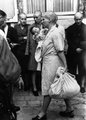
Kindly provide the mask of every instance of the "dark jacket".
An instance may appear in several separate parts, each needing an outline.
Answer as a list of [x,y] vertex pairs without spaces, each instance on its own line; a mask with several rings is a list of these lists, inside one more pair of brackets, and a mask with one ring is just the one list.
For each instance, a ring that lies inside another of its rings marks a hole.
[[18,39],[17,31],[12,27],[10,26],[8,26],[7,38],[10,39],[10,42],[15,43],[17,43]]
[[73,25],[69,26],[66,30],[66,36],[68,43],[68,52],[72,53],[76,52],[76,49],[79,48],[84,49],[82,50],[86,49],[86,25],[82,23],[80,24],[82,25],[77,25],[75,22]]
[[32,28],[35,27],[41,27],[36,24],[34,22],[33,24],[29,26],[28,31],[27,43],[26,48],[26,55],[29,55],[28,70],[31,70],[36,71],[37,67],[37,63],[35,59],[35,52],[37,45],[37,43],[33,38]]

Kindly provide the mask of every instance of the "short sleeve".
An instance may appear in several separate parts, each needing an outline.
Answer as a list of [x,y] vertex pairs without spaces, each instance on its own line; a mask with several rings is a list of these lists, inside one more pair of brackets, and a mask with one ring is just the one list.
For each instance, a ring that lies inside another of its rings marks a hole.
[[57,52],[60,51],[64,51],[64,40],[63,40],[61,35],[58,31],[54,33],[52,38],[54,46]]

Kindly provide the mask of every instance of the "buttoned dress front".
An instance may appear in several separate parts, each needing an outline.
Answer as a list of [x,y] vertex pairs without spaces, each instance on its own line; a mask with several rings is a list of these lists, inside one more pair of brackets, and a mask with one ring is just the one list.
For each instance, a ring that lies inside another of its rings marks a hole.
[[59,66],[64,66],[62,61],[61,60],[58,55],[59,52],[64,50],[64,41],[63,41],[60,33],[57,27],[55,26],[53,26],[46,36],[44,42],[43,40],[42,51],[42,95],[49,95],[49,92],[50,86],[54,80],[56,73],[57,70]]

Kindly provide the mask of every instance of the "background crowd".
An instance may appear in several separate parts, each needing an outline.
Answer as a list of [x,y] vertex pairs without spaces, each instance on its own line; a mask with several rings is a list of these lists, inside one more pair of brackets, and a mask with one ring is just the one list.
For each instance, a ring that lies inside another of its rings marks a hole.
[[[24,85],[24,91],[32,91],[33,95],[35,96],[39,96],[41,91],[44,97],[43,102],[42,110],[41,111],[33,120],[41,120],[46,119],[46,112],[51,99],[48,92],[51,84],[53,82],[57,68],[60,66],[64,66],[66,71],[68,71],[72,74],[76,76],[76,80],[77,80],[81,88],[81,93],[84,93],[86,90],[86,24],[82,23],[83,17],[82,13],[78,12],[74,15],[74,19],[75,23],[67,28],[65,30],[63,26],[62,26],[58,24],[58,19],[57,15],[53,12],[47,12],[43,15],[40,10],[35,11],[34,16],[34,23],[30,25],[31,24],[27,24],[27,17],[25,13],[21,13],[19,16],[19,22],[13,27],[6,23],[6,17],[2,16],[2,12],[0,9],[0,28],[5,34],[6,39],[7,37],[7,43],[9,47],[12,52],[16,57],[21,67],[21,73],[20,78],[22,78],[22,85]],[[65,99],[66,109],[66,111],[61,112],[60,115],[65,116],[72,117],[74,116],[72,107],[69,99]],[[45,30],[44,33],[43,33],[39,31]],[[40,68],[38,70],[38,64]],[[37,59],[35,58],[38,57]]]

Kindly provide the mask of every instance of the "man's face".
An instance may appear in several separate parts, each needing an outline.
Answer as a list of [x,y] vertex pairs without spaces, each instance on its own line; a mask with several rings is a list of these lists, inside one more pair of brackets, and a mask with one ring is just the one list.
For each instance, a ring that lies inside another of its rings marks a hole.
[[20,23],[21,25],[25,25],[26,23],[26,15],[22,14],[20,16]]
[[41,14],[38,12],[37,11],[34,15],[35,24],[36,23],[40,23],[41,21]]
[[77,25],[81,25],[82,19],[83,18],[76,18],[75,21]]
[[82,15],[78,13],[77,13],[74,19],[76,24],[79,25],[81,25],[82,21]]
[[7,25],[6,24],[6,17],[3,17],[1,14],[0,16],[0,27],[3,26]]

